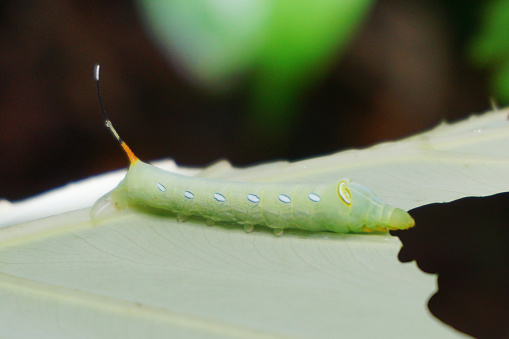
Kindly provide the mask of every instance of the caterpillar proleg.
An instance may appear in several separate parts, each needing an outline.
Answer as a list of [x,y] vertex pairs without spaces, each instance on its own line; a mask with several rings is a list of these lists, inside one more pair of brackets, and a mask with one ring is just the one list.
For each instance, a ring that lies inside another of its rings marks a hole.
[[133,206],[145,206],[172,212],[180,219],[190,216],[204,217],[209,225],[217,221],[234,223],[242,226],[246,232],[252,231],[255,225],[262,225],[273,229],[276,235],[281,235],[284,229],[299,229],[309,231],[328,231],[340,233],[362,233],[411,228],[414,224],[414,220],[406,211],[391,206],[378,199],[371,190],[347,178],[324,184],[273,184],[237,182],[187,176],[166,171],[139,160],[120,137],[109,120],[103,107],[99,89],[99,74],[100,66],[96,65],[94,71],[100,105],[105,119],[105,125],[119,142],[130,161],[129,169],[125,177],[114,190],[96,203],[95,208],[99,210],[106,200],[120,210]]

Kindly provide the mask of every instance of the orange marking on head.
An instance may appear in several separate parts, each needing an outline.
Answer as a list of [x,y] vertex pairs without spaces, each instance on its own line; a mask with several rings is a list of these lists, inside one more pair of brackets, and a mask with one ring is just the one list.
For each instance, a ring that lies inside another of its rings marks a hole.
[[121,145],[128,157],[132,165],[133,164],[139,160],[135,155],[130,149],[125,142],[124,143],[122,140]]

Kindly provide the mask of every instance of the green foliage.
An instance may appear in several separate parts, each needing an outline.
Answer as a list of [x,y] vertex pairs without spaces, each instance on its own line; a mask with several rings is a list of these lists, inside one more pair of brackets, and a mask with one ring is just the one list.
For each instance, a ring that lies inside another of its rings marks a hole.
[[373,1],[321,0],[249,0],[221,1],[199,0],[195,1],[177,0],[171,1],[139,0],[140,8],[144,14],[149,27],[162,48],[183,70],[186,76],[200,85],[216,90],[229,88],[242,76],[248,74],[252,76],[251,102],[252,120],[265,127],[269,127],[282,133],[289,127],[288,117],[296,111],[295,106],[303,89],[313,84],[323,73],[344,48]]
[[474,63],[482,67],[490,68],[492,75],[490,86],[494,94],[498,100],[505,103],[509,103],[509,39],[507,39],[509,31],[509,0],[497,0],[487,3],[481,16],[481,25],[477,34],[472,41],[470,54]]

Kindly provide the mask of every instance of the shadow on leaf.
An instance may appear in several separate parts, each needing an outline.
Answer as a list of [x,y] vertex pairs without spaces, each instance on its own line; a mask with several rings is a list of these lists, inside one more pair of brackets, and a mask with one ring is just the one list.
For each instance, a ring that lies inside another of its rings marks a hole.
[[399,254],[400,261],[407,262],[415,260],[420,269],[426,272],[438,274],[438,291],[429,299],[428,306],[432,314],[442,321],[465,333],[482,338],[509,338],[509,192],[488,197],[478,198],[466,198],[449,203],[427,205],[413,210],[409,213],[416,219],[416,227],[406,231],[395,231],[390,233],[399,237],[404,245]]

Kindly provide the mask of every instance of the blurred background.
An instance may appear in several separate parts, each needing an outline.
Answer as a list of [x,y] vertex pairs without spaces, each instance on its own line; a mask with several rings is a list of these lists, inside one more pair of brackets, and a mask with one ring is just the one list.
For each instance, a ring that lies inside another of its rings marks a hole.
[[[443,119],[451,121],[490,109],[490,98],[494,98],[503,106],[509,104],[509,0],[474,1],[446,0],[175,0],[101,1],[79,0],[15,1],[0,1],[0,198],[15,201],[89,176],[128,166],[127,159],[104,125],[92,73],[94,64],[100,63],[102,96],[112,122],[130,147],[143,161],[171,157],[182,166],[204,166],[224,157],[239,166],[281,159],[295,160],[400,138],[431,128]],[[412,211],[421,227],[398,236],[403,240],[402,261],[416,260],[424,271],[439,273],[439,291],[430,301],[431,312],[453,326],[478,337],[503,337],[491,334],[506,330],[507,308],[507,275],[486,274],[486,266],[494,272],[508,272],[505,260],[500,270],[486,264],[503,262],[507,257],[506,237],[498,235],[507,230],[506,201],[476,200],[471,208],[460,205],[459,214],[470,211],[477,216],[499,215],[497,232],[489,233],[485,241],[480,239],[479,222],[472,215],[470,228],[447,208],[442,214],[426,209]],[[458,268],[468,267],[469,276],[487,280],[485,286],[456,272]],[[458,264],[459,258],[486,258],[475,264]],[[422,216],[438,216],[428,228]],[[469,234],[471,241],[458,240],[458,234]],[[476,253],[471,244],[486,244]],[[425,265],[424,254],[431,256],[431,264]],[[451,286],[453,297],[446,297],[447,286]],[[504,242],[496,248],[494,238]],[[458,280],[448,285],[448,276]],[[452,275],[442,271],[454,267]],[[480,295],[489,290],[491,298]],[[413,248],[410,240],[416,234]]]
[[509,29],[509,1],[409,0],[352,1],[342,0],[226,0],[118,1],[52,0],[48,1],[2,1],[0,14],[0,197],[13,201],[86,177],[127,166],[127,160],[116,142],[104,127],[92,76],[93,64],[101,63],[101,88],[106,109],[120,134],[142,160],[151,160],[170,157],[185,166],[203,166],[224,157],[239,166],[280,159],[294,160],[404,137],[431,127],[443,119],[452,120],[489,109],[492,96],[503,106],[509,99],[509,39],[504,38]]

